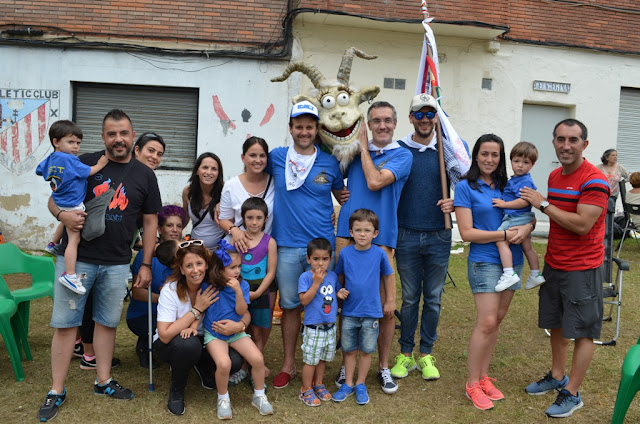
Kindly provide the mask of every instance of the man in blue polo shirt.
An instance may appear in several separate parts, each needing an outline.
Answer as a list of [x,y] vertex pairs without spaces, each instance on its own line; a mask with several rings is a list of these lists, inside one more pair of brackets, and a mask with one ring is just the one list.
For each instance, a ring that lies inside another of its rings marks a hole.
[[302,101],[292,107],[289,124],[289,130],[294,142],[292,146],[275,148],[270,152],[269,163],[275,186],[275,192],[272,235],[278,244],[278,257],[276,277],[280,294],[280,306],[284,312],[281,323],[284,352],[284,361],[280,372],[274,379],[273,384],[275,388],[285,388],[296,373],[295,362],[295,354],[301,322],[301,305],[298,294],[298,281],[301,274],[311,268],[306,259],[306,248],[309,241],[315,238],[326,238],[335,249],[334,227],[331,218],[333,211],[332,193],[338,198],[344,186],[342,174],[336,158],[320,150],[314,143],[318,129],[318,112],[316,107],[308,101]]
[[[360,153],[350,165],[347,174],[347,184],[350,196],[341,209],[338,221],[336,245],[336,261],[341,249],[349,244],[349,218],[354,211],[361,208],[373,210],[379,218],[379,233],[373,242],[384,250],[392,266],[398,231],[397,210],[402,190],[411,170],[412,156],[408,150],[401,147],[393,138],[394,132],[397,122],[397,114],[395,109],[389,102],[379,101],[371,105],[367,113],[368,126],[372,133],[372,140],[368,140],[366,129],[362,127],[360,139]],[[385,317],[380,320],[378,343],[379,359],[378,377],[383,391],[389,395],[397,390],[397,383],[393,380],[388,366],[389,356],[395,328],[394,316]],[[387,293],[381,292],[382,304],[387,296],[395,297],[395,292]],[[342,368],[335,384],[342,383]]]

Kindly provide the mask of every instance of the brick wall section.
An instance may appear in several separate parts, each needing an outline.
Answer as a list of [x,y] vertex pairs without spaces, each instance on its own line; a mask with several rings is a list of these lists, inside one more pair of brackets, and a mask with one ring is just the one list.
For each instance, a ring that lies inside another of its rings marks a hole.
[[[281,40],[282,22],[286,13],[288,0],[203,0],[123,0],[119,1],[65,0],[0,0],[0,24],[10,24],[40,26],[56,26],[80,35],[89,33],[107,36],[125,36],[137,39],[148,37],[185,41],[192,40],[246,44],[251,45],[272,43]],[[629,52],[640,54],[640,14],[627,13],[588,6],[571,6],[556,1],[538,0],[436,0],[428,2],[431,16],[440,21],[475,21],[509,27],[510,31],[504,38],[532,42],[556,43]],[[293,7],[323,9],[391,19],[420,19],[420,0],[296,0]],[[636,0],[578,0],[586,4],[640,10],[640,3]]]
[[166,39],[221,41],[253,44],[272,43],[281,39],[283,19],[287,11],[287,1],[229,0],[181,0],[124,0],[120,1],[64,0],[22,0],[14,1],[0,0],[0,24],[11,24],[39,26],[54,26],[78,33],[94,33],[121,37],[126,36],[136,38],[150,37]]
[[[469,20],[504,26],[508,26],[510,30],[504,38],[533,42],[553,43],[636,53],[640,55],[640,14],[636,13],[609,10],[592,6],[601,6],[631,9],[640,13],[640,4],[637,0],[578,0],[572,3],[583,3],[591,6],[573,6],[556,1],[536,0],[436,0],[428,2],[429,14],[437,20],[448,21]],[[343,7],[344,2],[336,0],[301,0],[299,7],[325,9],[386,18],[405,19],[420,19],[420,0],[367,0],[349,1],[349,7]]]

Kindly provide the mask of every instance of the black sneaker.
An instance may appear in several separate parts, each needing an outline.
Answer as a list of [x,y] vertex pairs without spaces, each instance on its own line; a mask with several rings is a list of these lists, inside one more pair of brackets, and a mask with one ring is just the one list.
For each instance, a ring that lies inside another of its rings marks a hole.
[[79,342],[75,344],[73,352],[73,356],[78,357],[83,357],[84,351],[83,345],[82,342]]
[[39,421],[44,422],[48,421],[52,419],[57,415],[59,406],[65,402],[66,398],[66,387],[62,394],[53,394],[49,393],[47,394],[44,402],[38,411],[38,415]]
[[391,375],[390,371],[387,367],[379,371],[378,371],[378,378],[382,388],[383,392],[387,394],[392,394],[394,393],[399,389],[397,384]]
[[209,390],[213,390],[216,389],[216,384],[214,375],[212,369],[205,370],[199,367],[197,363],[194,367],[195,372],[200,377],[202,387]]
[[174,415],[182,415],[185,413],[184,396],[184,390],[178,390],[171,387],[169,397],[168,404],[167,406],[170,413]]
[[134,393],[129,389],[125,388],[118,384],[116,380],[111,379],[108,383],[104,385],[99,385],[97,379],[94,385],[94,394],[101,395],[107,395],[113,398],[118,399],[129,400],[134,397]]
[[[96,360],[95,358],[90,361],[88,361],[83,357],[81,358],[80,365],[80,369],[87,370],[95,370],[96,368]],[[111,367],[112,369],[119,366],[121,362],[119,358],[113,357],[112,360],[112,365]]]
[[339,388],[344,384],[346,380],[345,367],[343,366],[341,366],[338,374],[335,379],[335,385]]

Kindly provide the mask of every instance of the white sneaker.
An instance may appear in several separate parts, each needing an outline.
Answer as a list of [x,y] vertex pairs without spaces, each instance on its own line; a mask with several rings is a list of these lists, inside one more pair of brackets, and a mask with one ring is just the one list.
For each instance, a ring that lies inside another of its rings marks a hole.
[[261,415],[271,415],[274,413],[271,405],[267,399],[266,395],[258,395],[254,394],[252,400],[252,405],[258,409]]
[[538,272],[538,276],[530,275],[525,285],[525,289],[529,290],[534,288],[546,282],[546,281],[542,274]]
[[217,417],[222,420],[228,420],[232,419],[232,413],[231,404],[229,399],[218,399],[217,404]]
[[520,281],[520,277],[515,272],[511,275],[504,273],[501,276],[495,288],[495,292],[501,292],[510,287],[516,283]]
[[69,289],[74,292],[82,295],[86,293],[86,289],[82,284],[82,280],[85,276],[85,274],[80,274],[75,277],[71,277],[65,272],[60,276],[58,280],[61,284]]

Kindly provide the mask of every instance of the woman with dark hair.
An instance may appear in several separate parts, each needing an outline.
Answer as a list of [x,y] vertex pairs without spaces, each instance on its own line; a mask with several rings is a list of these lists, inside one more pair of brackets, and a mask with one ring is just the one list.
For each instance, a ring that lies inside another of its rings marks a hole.
[[[171,370],[171,384],[167,409],[174,415],[181,415],[185,413],[184,393],[191,368],[199,375],[203,387],[210,390],[215,389],[215,365],[211,357],[204,349],[204,336],[201,320],[205,311],[218,300],[218,290],[211,286],[201,291],[202,282],[208,282],[208,272],[211,255],[200,239],[181,242],[175,255],[173,271],[166,284],[162,287],[158,301],[158,321],[153,347],[162,361],[169,363]],[[250,322],[248,311],[242,317],[240,321],[226,320],[217,321],[212,324],[212,329],[220,334],[231,335],[243,331]],[[240,369],[243,359],[235,350],[230,349],[231,373]],[[196,321],[200,321],[196,335],[191,335],[189,328]]]
[[207,248],[214,249],[218,241],[224,237],[225,233],[219,226],[215,219],[215,209],[220,200],[224,182],[222,165],[218,156],[210,152],[205,152],[198,157],[194,165],[189,183],[183,190],[182,196],[184,209],[188,214],[183,222],[184,227],[191,219],[192,223],[191,238],[202,240]]
[[618,163],[618,157],[616,149],[607,149],[603,154],[601,158],[602,164],[597,165],[597,168],[603,172],[607,178],[611,192],[611,196],[616,200],[619,193],[619,181],[624,178],[625,180],[629,180],[629,173],[622,165]]
[[[149,330],[148,319],[148,288],[135,288],[131,289],[131,299],[126,316],[128,328],[139,337],[136,346],[136,351],[141,367],[149,368],[149,358],[147,347]],[[176,205],[165,205],[158,214],[158,244],[171,240],[178,242],[182,239],[182,223],[185,214],[183,209]],[[171,272],[171,267],[164,264],[154,255],[151,265],[152,278],[151,289],[151,296],[153,305],[152,312],[152,333],[156,330],[157,307],[158,297],[162,286]],[[131,265],[131,270],[134,281],[142,265],[143,250],[140,250]],[[155,361],[152,366],[156,368]]]
[[159,166],[162,161],[166,146],[162,137],[155,133],[151,132],[146,132],[139,136],[134,146],[134,154],[135,158],[149,167],[154,170]]
[[220,207],[220,226],[225,232],[233,237],[233,243],[238,250],[244,253],[247,249],[248,237],[242,224],[241,207],[245,200],[252,197],[260,197],[267,203],[268,214],[264,233],[271,234],[272,222],[273,201],[275,193],[275,186],[271,181],[271,176],[265,172],[268,160],[268,145],[264,139],[254,136],[249,138],[243,143],[241,159],[244,164],[244,172],[226,182],[222,192]]
[[520,286],[516,284],[499,293],[494,290],[502,272],[502,266],[496,242],[506,240],[510,241],[515,273],[521,275],[524,261],[522,250],[518,243],[530,234],[533,224],[515,227],[505,231],[497,230],[502,221],[503,215],[502,209],[493,207],[492,198],[502,198],[502,192],[507,182],[504,144],[501,138],[493,134],[485,134],[478,139],[473,149],[470,168],[465,179],[456,184],[454,203],[457,223],[462,239],[467,242],[471,242],[468,260],[468,277],[476,308],[476,323],[470,338],[468,350],[468,377],[466,385],[466,394],[476,407],[483,410],[492,408],[494,400],[504,399],[504,395],[491,383],[496,380],[488,376],[490,362],[497,342],[500,324],[506,315],[515,290]]

